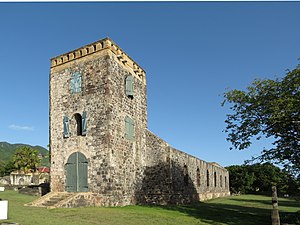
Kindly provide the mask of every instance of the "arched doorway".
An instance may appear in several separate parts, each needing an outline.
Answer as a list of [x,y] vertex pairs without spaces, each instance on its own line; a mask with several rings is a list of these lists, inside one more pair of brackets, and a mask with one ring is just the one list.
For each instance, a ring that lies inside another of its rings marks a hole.
[[87,180],[88,174],[88,162],[86,158],[82,153],[78,152],[73,152],[69,157],[67,162],[65,166],[66,172],[66,191],[71,192],[87,192],[88,190],[88,184]]

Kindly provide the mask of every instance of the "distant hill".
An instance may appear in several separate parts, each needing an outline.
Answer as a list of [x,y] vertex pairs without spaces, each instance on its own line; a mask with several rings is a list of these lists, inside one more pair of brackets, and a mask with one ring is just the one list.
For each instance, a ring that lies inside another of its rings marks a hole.
[[49,167],[50,163],[49,162],[48,150],[40,146],[33,146],[25,144],[12,144],[5,142],[0,142],[0,162],[4,162],[5,163],[9,161],[11,159],[15,152],[19,147],[26,146],[33,148],[37,150],[38,150],[42,157],[42,158],[41,162],[42,166],[46,166]]

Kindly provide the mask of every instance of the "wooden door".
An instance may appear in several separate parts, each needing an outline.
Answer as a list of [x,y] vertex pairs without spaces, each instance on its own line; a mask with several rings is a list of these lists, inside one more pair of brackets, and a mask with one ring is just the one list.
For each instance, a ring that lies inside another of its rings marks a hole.
[[84,192],[88,191],[88,184],[87,180],[88,174],[88,162],[86,158],[83,154],[79,152],[75,152],[70,155],[67,162],[66,167],[66,191],[71,192]]

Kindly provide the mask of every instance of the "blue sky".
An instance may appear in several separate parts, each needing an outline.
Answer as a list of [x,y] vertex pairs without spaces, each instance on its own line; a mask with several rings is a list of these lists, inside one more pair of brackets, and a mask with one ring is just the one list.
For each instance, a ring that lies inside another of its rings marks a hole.
[[229,150],[230,145],[226,140],[226,135],[223,131],[225,127],[224,121],[228,112],[228,106],[221,108],[222,96],[226,88],[243,89],[256,78],[271,78],[285,76],[285,69],[292,69],[299,63],[300,51],[300,2],[155,2],[65,3],[58,2],[54,3],[0,3],[0,72],[1,76],[0,101],[0,141],[47,146],[49,137],[49,108],[48,104],[50,58],[106,37],[110,37],[140,65],[146,70],[148,99],[148,128],[174,147],[207,161],[215,161],[224,166],[242,163],[253,155],[257,155],[263,147],[269,145],[265,141],[257,143],[247,151]]

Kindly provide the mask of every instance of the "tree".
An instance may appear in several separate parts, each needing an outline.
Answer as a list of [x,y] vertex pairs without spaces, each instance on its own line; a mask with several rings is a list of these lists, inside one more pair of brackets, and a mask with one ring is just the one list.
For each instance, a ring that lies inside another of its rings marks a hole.
[[259,163],[249,165],[235,165],[227,167],[226,168],[229,172],[230,191],[233,193],[240,193],[245,194],[250,193],[271,194],[271,189],[273,185],[276,185],[279,194],[282,195],[286,194],[299,196],[299,180],[286,171],[279,168],[270,163],[265,163],[261,164]]
[[284,180],[284,172],[278,167],[277,167],[270,163],[265,163],[261,164],[257,163],[252,165],[248,165],[248,168],[249,172],[254,174],[255,178],[255,179],[252,185],[255,192],[266,193],[271,193],[271,189],[273,185],[277,186],[277,190],[281,189],[282,184],[287,180]]
[[38,166],[39,166],[41,161],[38,156],[38,151],[34,149],[27,146],[23,146],[19,148],[18,148],[15,153],[13,157],[12,161],[16,169],[21,170],[25,171],[23,172],[28,172],[31,170],[35,171]]
[[242,194],[249,193],[253,190],[253,186],[252,186],[255,179],[255,177],[253,173],[249,173],[248,167],[245,165],[240,166],[238,165],[233,165],[225,168],[229,171],[229,177],[230,189],[231,193],[240,193]]
[[2,176],[6,176],[10,174],[15,168],[13,163],[11,160],[6,163],[2,162],[0,164],[0,177]]
[[224,93],[224,98],[223,107],[226,102],[231,104],[230,109],[234,112],[227,115],[225,132],[229,133],[228,134],[227,140],[230,141],[234,148],[241,150],[247,149],[255,138],[259,141],[262,137],[267,138],[273,137],[274,141],[270,149],[264,149],[258,159],[262,161],[271,161],[282,164],[287,168],[292,169],[298,176],[300,169],[300,134],[299,132],[300,124],[300,66],[299,65],[293,70],[287,72],[286,76],[280,79],[266,79],[262,80],[258,79],[248,86],[246,91],[238,90],[232,90]]
[[5,176],[5,163],[1,161],[0,162],[0,177]]

